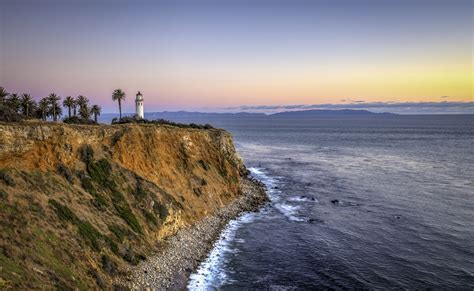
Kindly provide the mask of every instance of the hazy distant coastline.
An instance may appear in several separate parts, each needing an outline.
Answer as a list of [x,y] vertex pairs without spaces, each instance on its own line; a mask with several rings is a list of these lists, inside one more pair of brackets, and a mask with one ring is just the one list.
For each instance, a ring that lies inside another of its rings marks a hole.
[[[174,111],[152,112],[145,112],[145,118],[150,120],[159,119],[164,119],[176,121],[203,120],[228,120],[245,118],[246,119],[259,119],[264,120],[286,118],[298,118],[321,117],[325,118],[340,117],[384,117],[398,115],[394,113],[378,113],[365,110],[360,110],[345,109],[341,110],[309,110],[287,111],[269,114],[261,113],[242,112],[232,113],[195,112],[191,111]],[[114,118],[118,117],[118,113],[104,113],[99,117],[99,122],[108,123]],[[123,116],[132,116],[134,113],[124,113]]]
[[[474,114],[464,113],[466,114],[401,114],[385,112],[379,113],[366,110],[343,109],[339,110],[309,110],[287,111],[269,114],[248,112],[226,113],[199,112],[191,111],[174,111],[152,112],[145,112],[145,118],[150,120],[159,119],[164,119],[177,122],[194,123],[211,123],[222,121],[244,120],[264,121],[294,119],[330,119],[337,118],[341,119],[380,118],[395,118],[405,116],[420,116],[441,115],[474,116]],[[110,123],[112,119],[118,117],[118,113],[104,113],[99,118],[99,122],[104,123]],[[123,116],[132,116],[134,113],[124,113]]]

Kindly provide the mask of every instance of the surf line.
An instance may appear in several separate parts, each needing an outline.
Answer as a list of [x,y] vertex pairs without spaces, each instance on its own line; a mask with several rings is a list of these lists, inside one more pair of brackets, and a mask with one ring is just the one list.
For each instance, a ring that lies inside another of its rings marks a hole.
[[[230,255],[238,251],[235,243],[245,243],[245,241],[235,239],[238,229],[244,225],[255,221],[262,212],[244,213],[234,220],[231,220],[221,233],[219,238],[205,260],[200,265],[196,272],[190,275],[187,287],[190,290],[207,290],[220,287],[231,280],[228,273],[227,265]],[[276,180],[268,176],[260,168],[249,168],[251,175],[258,180],[262,181],[265,185],[267,189],[267,193],[273,202],[279,192],[275,187]]]

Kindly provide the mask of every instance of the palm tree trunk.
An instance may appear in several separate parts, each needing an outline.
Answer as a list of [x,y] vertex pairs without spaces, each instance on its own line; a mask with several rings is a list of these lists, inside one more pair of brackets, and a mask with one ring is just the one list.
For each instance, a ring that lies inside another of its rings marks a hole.
[[26,117],[29,117],[29,106],[26,106]]
[[122,100],[118,99],[119,109],[119,111],[120,121],[122,117],[121,112],[121,101]]
[[71,106],[68,106],[68,116],[70,119],[71,115]]
[[95,112],[94,115],[95,123],[97,123],[97,115]]

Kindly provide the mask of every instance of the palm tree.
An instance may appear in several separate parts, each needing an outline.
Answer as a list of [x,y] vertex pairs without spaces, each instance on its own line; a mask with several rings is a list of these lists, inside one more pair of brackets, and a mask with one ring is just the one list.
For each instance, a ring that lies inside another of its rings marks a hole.
[[93,105],[91,108],[90,113],[94,115],[94,119],[97,124],[97,115],[98,117],[101,113],[101,107],[97,105]]
[[6,98],[9,94],[4,88],[5,87],[0,87],[0,102],[4,102]]
[[57,120],[57,116],[60,115],[61,110],[59,105],[58,102],[60,99],[60,97],[53,93],[51,93],[47,98],[50,103],[52,112],[53,120],[54,121],[56,122]]
[[85,105],[85,106],[80,107],[79,111],[79,115],[85,120],[89,120],[91,113],[91,108],[89,106]]
[[57,121],[58,117],[62,115],[63,111],[62,112],[62,108],[59,103],[55,103],[57,104],[55,106],[51,106],[50,109],[49,115],[53,116],[53,120],[54,118],[54,114],[56,114],[56,120],[54,121]]
[[77,114],[77,106],[78,108],[77,100],[73,98],[74,102],[73,103],[72,109],[73,107],[73,115],[76,116]]
[[79,95],[76,100],[76,103],[79,108],[79,113],[83,119],[88,119],[90,115],[88,108],[88,104],[89,102],[88,98],[82,95]]
[[68,116],[70,119],[71,115],[71,110],[73,107],[75,111],[75,100],[71,96],[67,96],[63,101],[63,107],[67,107],[68,109]]
[[38,105],[38,109],[41,113],[41,117],[43,121],[46,121],[46,119],[49,114],[50,103],[47,97],[41,99]]
[[18,113],[21,106],[20,98],[19,98],[18,94],[14,93],[10,94],[7,100],[7,102],[8,106],[16,112]]
[[119,109],[119,113],[120,119],[121,121],[121,101],[124,100],[125,100],[126,95],[124,91],[120,89],[115,89],[113,93],[112,98],[113,101],[118,101]]
[[20,100],[21,107],[22,109],[22,113],[27,117],[29,117],[35,106],[36,105],[35,102],[29,94],[22,94]]

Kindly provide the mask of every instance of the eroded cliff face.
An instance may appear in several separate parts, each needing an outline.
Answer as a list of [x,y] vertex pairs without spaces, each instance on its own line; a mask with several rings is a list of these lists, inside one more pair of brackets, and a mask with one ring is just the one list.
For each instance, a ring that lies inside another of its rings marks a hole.
[[39,287],[58,286],[84,289],[108,286],[124,265],[138,263],[150,251],[178,230],[192,224],[228,204],[240,195],[239,177],[247,172],[236,152],[230,135],[223,130],[213,129],[208,130],[152,125],[138,125],[92,126],[39,123],[23,123],[19,124],[0,124],[0,215],[1,223],[0,246],[0,287]]

